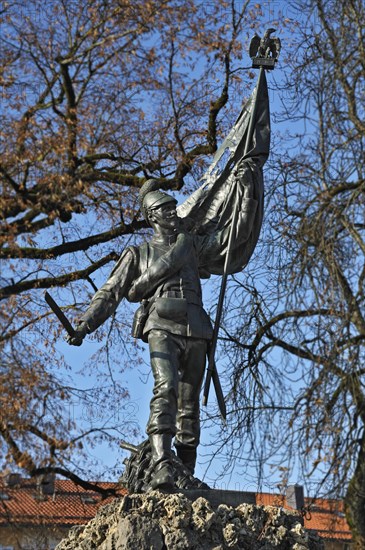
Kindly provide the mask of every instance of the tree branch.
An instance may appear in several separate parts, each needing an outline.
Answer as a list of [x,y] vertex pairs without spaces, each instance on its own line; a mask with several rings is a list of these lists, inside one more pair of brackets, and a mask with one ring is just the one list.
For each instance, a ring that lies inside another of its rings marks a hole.
[[24,281],[3,287],[0,291],[0,301],[14,294],[18,294],[30,290],[43,288],[44,289],[56,286],[62,286],[74,281],[81,279],[85,279],[92,273],[104,265],[114,260],[115,262],[118,258],[118,255],[113,252],[84,269],[56,277],[50,277],[30,280],[28,281]]
[[130,224],[121,224],[117,227],[105,232],[81,239],[64,243],[48,249],[33,248],[19,247],[15,245],[4,247],[0,250],[0,258],[4,258],[52,259],[62,255],[79,251],[83,251],[87,250],[93,246],[110,241],[117,237],[129,234],[133,234],[141,229],[149,227],[144,220],[137,221],[135,218]]

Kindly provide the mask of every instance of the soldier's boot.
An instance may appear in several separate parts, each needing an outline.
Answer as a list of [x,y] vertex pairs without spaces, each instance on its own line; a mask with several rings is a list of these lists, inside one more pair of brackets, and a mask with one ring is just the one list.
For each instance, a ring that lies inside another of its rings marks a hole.
[[192,475],[194,474],[197,455],[197,451],[195,447],[185,446],[187,445],[176,444],[175,446],[177,455],[184,465],[190,472]]
[[174,482],[173,471],[171,457],[171,450],[172,436],[168,434],[154,434],[149,436],[152,454],[151,458],[152,460],[153,470],[150,483],[148,488],[151,490],[161,490],[167,492],[173,492],[176,488]]

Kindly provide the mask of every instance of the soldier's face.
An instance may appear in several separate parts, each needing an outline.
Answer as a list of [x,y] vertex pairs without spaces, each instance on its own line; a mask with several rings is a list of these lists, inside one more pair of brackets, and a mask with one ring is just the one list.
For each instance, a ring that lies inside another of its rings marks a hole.
[[160,229],[165,230],[174,230],[178,228],[179,224],[179,219],[177,215],[176,207],[174,202],[170,202],[164,204],[150,212],[149,217],[150,222],[157,225]]

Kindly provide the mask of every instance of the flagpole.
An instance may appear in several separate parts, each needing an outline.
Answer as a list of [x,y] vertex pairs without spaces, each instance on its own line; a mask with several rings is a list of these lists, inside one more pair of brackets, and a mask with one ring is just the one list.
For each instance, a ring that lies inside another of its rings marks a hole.
[[[208,361],[208,366],[205,383],[203,397],[203,405],[207,405],[211,380],[213,377],[213,381],[216,390],[220,411],[224,421],[226,418],[226,409],[222,392],[217,374],[215,362],[215,355],[219,331],[223,308],[224,299],[227,283],[229,266],[231,261],[233,250],[233,244],[239,211],[239,197],[237,192],[233,213],[227,247],[227,251],[225,261],[216,313],[216,317],[214,326],[212,339],[209,350]],[[255,118],[257,110],[257,103],[258,91],[261,84],[264,68],[260,66],[260,70],[255,93],[252,112],[250,117],[243,158],[248,153],[255,126]],[[218,393],[221,393],[222,399],[219,399]],[[219,387],[217,393],[217,386],[219,383]]]
[[[207,406],[210,384],[212,378],[214,384],[220,411],[224,421],[226,418],[226,406],[215,363],[215,355],[226,287],[227,283],[228,273],[233,250],[232,246],[237,224],[239,212],[239,194],[237,191],[233,212],[229,236],[220,292],[217,306],[216,317],[208,358],[208,365],[204,389],[203,400],[203,404]],[[257,103],[258,95],[264,74],[264,70],[270,70],[274,69],[276,63],[281,49],[281,42],[279,38],[270,36],[277,30],[270,27],[265,33],[262,39],[256,34],[251,41],[249,48],[249,54],[252,60],[252,67],[260,69],[259,75],[254,97],[252,110],[248,126],[246,142],[242,159],[248,154],[255,128],[255,121],[257,110]]]

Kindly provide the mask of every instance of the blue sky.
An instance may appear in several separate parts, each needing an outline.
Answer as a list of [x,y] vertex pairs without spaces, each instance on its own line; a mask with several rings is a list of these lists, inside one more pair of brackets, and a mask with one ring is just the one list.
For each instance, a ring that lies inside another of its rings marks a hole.
[[[111,409],[109,403],[103,410],[102,420],[108,420],[140,426],[140,436],[135,439],[134,443],[142,441],[149,413],[149,401],[152,394],[153,381],[148,361],[148,354],[146,350],[142,356],[143,362],[137,366],[132,366],[115,375],[122,386],[126,386],[130,394],[130,400],[116,404]],[[74,385],[80,388],[93,388],[96,384],[91,375],[83,375],[83,367],[105,343],[89,337],[81,348],[72,348],[60,339],[57,346],[71,368],[71,375]],[[284,132],[285,128],[277,118],[277,114],[280,110],[282,101],[286,100],[286,91],[282,90],[280,96],[273,89],[272,82],[280,84],[285,68],[284,60],[290,47],[290,33],[285,29],[278,33],[282,39],[284,47],[277,69],[268,75],[269,90],[274,132]],[[224,462],[219,457],[210,464],[210,457],[215,449],[209,446],[215,438],[214,430],[202,428],[202,442],[197,470],[197,476],[203,478],[209,483],[213,483],[224,466]],[[112,469],[127,455],[119,449],[104,444],[87,451],[99,460],[99,467],[94,470],[104,479],[110,478]],[[267,26],[276,25],[277,21],[291,20],[299,16],[286,1],[261,2],[267,23],[263,24],[261,34]],[[246,466],[237,464],[237,468],[219,480],[218,487],[228,487],[232,489],[257,490],[257,479],[253,470],[248,477],[242,477],[242,471]],[[93,411],[92,407],[79,406],[77,399],[70,409],[70,417],[86,425],[89,420],[100,420],[100,418],[92,419]],[[202,409],[203,420],[216,410],[214,392],[211,390],[208,410]],[[269,467],[263,488],[270,491],[278,480],[271,478]],[[211,285],[216,285],[216,280],[204,284],[205,301],[209,304],[211,299]],[[97,286],[101,285],[107,272],[113,267],[109,265],[94,278]],[[239,113],[243,97],[234,97],[236,112],[226,114],[234,119]],[[127,324],[131,324],[132,318],[130,305],[125,318]],[[225,370],[224,358],[218,365],[218,369]],[[119,316],[123,315],[125,304],[119,306]],[[247,83],[246,71],[242,71],[242,80]],[[250,64],[248,56],[242,62],[246,67]],[[67,231],[73,232],[71,224],[64,230],[67,237]],[[210,3],[206,2],[206,10],[209,17]],[[97,252],[92,251],[89,256],[96,257]],[[64,268],[67,272],[67,264],[65,259]],[[63,258],[57,261],[61,263]]]

